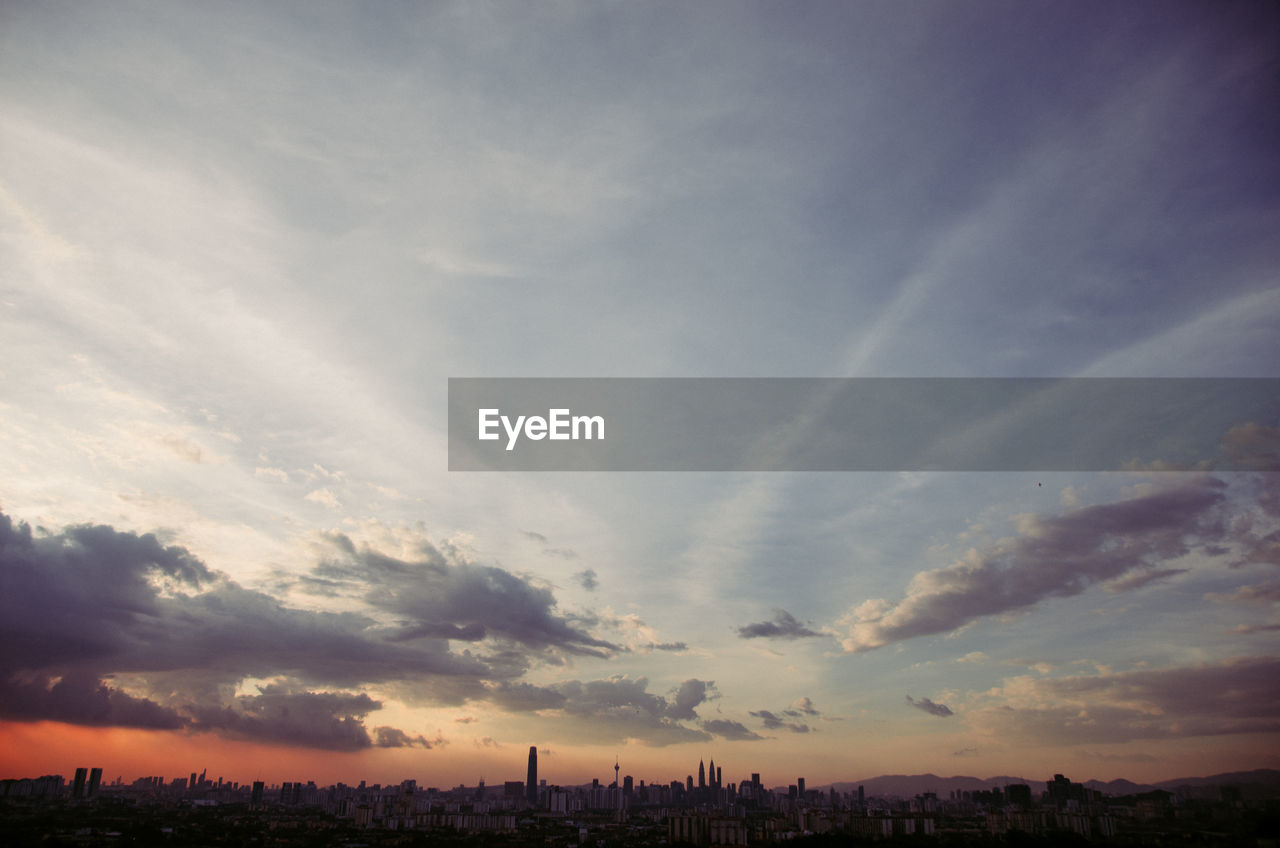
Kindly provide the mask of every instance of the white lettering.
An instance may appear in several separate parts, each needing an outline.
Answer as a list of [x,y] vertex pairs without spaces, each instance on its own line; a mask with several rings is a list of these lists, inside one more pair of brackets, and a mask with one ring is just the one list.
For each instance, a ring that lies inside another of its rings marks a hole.
[[550,427],[549,438],[552,440],[566,440],[570,439],[570,434],[567,428],[571,421],[567,417],[570,411],[568,408],[554,408],[549,410],[550,420]]
[[498,414],[499,410],[495,408],[484,408],[478,410],[479,426],[478,440],[497,440],[500,436],[495,432],[489,432],[490,429],[498,426],[498,422],[491,417]]
[[482,440],[496,440],[500,438],[498,430],[499,426],[506,434],[506,451],[512,451],[522,435],[531,440],[537,441],[547,438],[554,440],[603,440],[605,423],[603,416],[572,416],[569,408],[552,408],[548,410],[548,417],[519,415],[514,418],[504,415],[496,408],[483,408],[478,410],[478,424],[477,439]]
[[[572,421],[572,439],[581,439],[592,440],[593,438],[604,439],[604,417],[598,416],[573,416]],[[579,425],[583,426],[584,435],[579,435]],[[592,426],[594,426],[596,435],[593,436]]]
[[517,440],[520,429],[526,417],[522,415],[517,417],[515,421],[514,428],[511,424],[510,419],[506,416],[501,416],[501,420],[509,438],[506,450],[512,451]]

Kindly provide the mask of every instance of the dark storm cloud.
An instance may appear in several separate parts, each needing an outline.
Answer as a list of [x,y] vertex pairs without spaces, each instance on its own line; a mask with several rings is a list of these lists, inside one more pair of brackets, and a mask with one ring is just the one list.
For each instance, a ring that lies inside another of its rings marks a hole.
[[237,697],[230,706],[219,708],[189,706],[196,729],[216,731],[232,738],[339,751],[353,751],[371,747],[373,743],[363,720],[366,715],[381,708],[381,703],[364,694],[294,691],[286,687],[272,685],[261,688],[259,695]]
[[[58,533],[35,533],[0,515],[0,716],[16,720],[51,720],[98,726],[123,726],[210,731],[237,738],[347,751],[402,740],[391,727],[371,737],[363,718],[381,705],[363,693],[340,692],[375,684],[411,702],[459,703],[488,697],[516,708],[535,691],[544,706],[564,706],[565,695],[511,684],[527,670],[534,655],[550,660],[563,653],[605,654],[612,646],[587,634],[578,620],[559,615],[551,591],[500,569],[466,564],[425,545],[422,559],[409,563],[359,549],[343,535],[329,539],[337,556],[321,564],[311,577],[324,582],[327,594],[350,596],[354,579],[365,580],[360,594],[373,605],[400,614],[400,625],[388,627],[366,614],[295,609],[211,570],[182,547],[164,546],[152,535],[126,534],[105,526],[75,526]],[[288,679],[288,688],[270,684],[256,695],[232,698],[225,694],[245,678]],[[469,650],[454,651],[450,642],[469,642]]]
[[743,626],[738,629],[740,638],[774,638],[791,639],[817,637],[824,635],[808,628],[783,609],[777,609],[773,620],[754,623]]
[[10,679],[5,683],[0,701],[0,718],[19,721],[52,720],[91,726],[110,726],[161,729],[178,729],[188,726],[189,720],[177,712],[145,698],[138,698],[107,685],[94,674],[75,673],[56,678],[40,675],[25,679]]
[[722,719],[705,720],[702,724],[703,729],[709,733],[731,741],[756,741],[766,739],[737,721]]
[[949,717],[954,715],[953,711],[947,705],[933,702],[930,698],[915,699],[910,695],[906,695],[905,702],[909,705],[932,715],[939,717]]
[[971,552],[950,566],[917,574],[909,584],[906,598],[897,602],[878,600],[865,602],[841,623],[850,629],[843,643],[847,651],[860,652],[918,636],[948,632],[979,618],[1029,608],[1049,597],[1077,595],[1095,584],[1113,581],[1112,588],[1146,583],[1161,576],[1160,563],[1189,553],[1195,546],[1222,541],[1229,534],[1219,508],[1224,502],[1226,484],[1214,478],[1202,478],[1121,501],[1083,508],[1056,517],[1024,516],[1019,519],[1019,535]]
[[523,645],[527,648],[601,657],[616,649],[614,644],[595,638],[560,614],[551,590],[499,568],[467,562],[450,548],[440,549],[426,542],[420,543],[415,560],[400,560],[367,548],[358,549],[350,539],[340,534],[330,535],[334,555],[317,565],[312,576],[345,584],[351,593],[375,608],[395,614],[404,621],[401,638],[414,638],[416,632],[433,639],[450,626],[469,639],[491,637]]
[[992,693],[994,705],[965,714],[972,723],[1007,736],[1061,744],[1120,742],[1133,740],[1280,732],[1280,717],[1274,706],[1280,702],[1280,659],[1269,657],[1249,657],[1162,669],[1058,678],[1014,678]]

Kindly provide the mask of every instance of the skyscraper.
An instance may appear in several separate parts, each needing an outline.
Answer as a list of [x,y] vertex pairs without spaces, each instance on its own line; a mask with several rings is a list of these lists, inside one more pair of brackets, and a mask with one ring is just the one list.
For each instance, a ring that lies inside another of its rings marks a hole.
[[86,797],[92,798],[96,795],[101,782],[102,770],[100,767],[95,767],[90,770],[89,780],[86,792]]
[[84,767],[78,767],[75,772],[72,795],[73,799],[80,799],[84,797],[84,793],[88,770]]
[[537,750],[536,746],[530,746],[528,758],[528,762],[526,786],[526,797],[530,805],[536,807],[538,798],[537,771]]
[[706,773],[704,761],[700,760],[698,771],[698,788],[702,789],[706,787]]

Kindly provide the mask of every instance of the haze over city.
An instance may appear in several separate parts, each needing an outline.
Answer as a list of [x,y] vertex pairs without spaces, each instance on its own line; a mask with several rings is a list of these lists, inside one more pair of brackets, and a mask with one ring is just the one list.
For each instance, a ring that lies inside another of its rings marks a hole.
[[[447,471],[447,379],[462,377],[1279,377],[1277,7],[1266,3],[681,4],[4,3],[0,15],[0,778],[104,769],[105,780],[206,771],[233,780],[454,784],[521,780],[529,746],[552,784],[611,780],[615,760],[638,781],[681,781],[703,757],[723,765],[726,784],[758,772],[767,786],[921,773],[1144,781],[1280,766],[1280,483],[1275,472],[1162,472],[1156,456],[1118,473],[471,473]],[[1245,420],[1221,433],[1221,452],[1275,468],[1280,420]]]

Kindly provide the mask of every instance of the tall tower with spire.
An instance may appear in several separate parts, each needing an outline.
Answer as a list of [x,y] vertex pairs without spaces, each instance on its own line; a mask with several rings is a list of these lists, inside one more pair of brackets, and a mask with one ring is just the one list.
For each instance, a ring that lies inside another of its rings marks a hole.
[[714,761],[714,757],[710,761],[709,771],[711,788],[718,789],[717,776],[717,770]]
[[698,770],[698,788],[702,789],[706,788],[706,774],[704,761],[700,759]]

